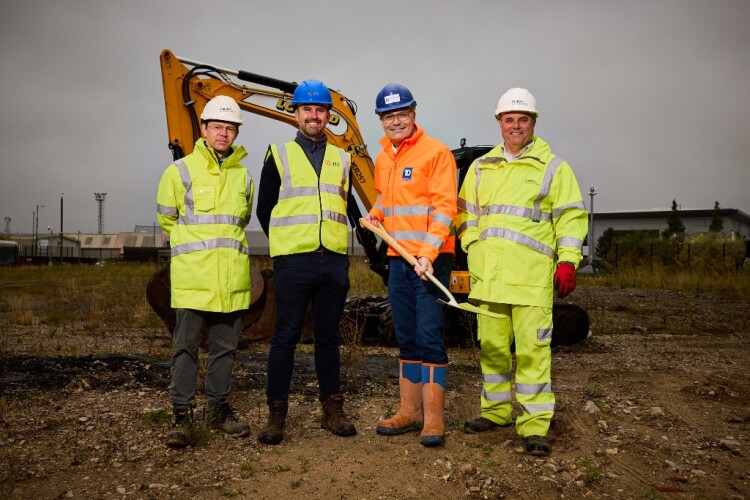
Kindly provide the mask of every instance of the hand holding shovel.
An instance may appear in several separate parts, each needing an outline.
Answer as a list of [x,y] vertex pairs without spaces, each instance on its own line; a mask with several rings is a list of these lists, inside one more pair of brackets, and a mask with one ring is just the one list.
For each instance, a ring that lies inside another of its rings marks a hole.
[[[423,274],[437,287],[444,293],[448,300],[438,299],[438,302],[467,311],[477,314],[480,314],[496,318],[503,318],[506,316],[482,309],[470,303],[459,303],[447,288],[436,278],[428,271]],[[360,225],[379,236],[402,257],[412,266],[418,265],[417,259],[403,249],[397,241],[393,238],[380,226],[375,226],[364,218],[360,218]]]

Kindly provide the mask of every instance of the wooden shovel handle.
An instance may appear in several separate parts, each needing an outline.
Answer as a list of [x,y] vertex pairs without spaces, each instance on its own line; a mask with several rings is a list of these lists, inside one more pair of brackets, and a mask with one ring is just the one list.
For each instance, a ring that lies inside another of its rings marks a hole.
[[[361,225],[369,230],[379,236],[411,265],[414,266],[418,264],[417,259],[406,251],[403,247],[380,226],[375,226],[363,217],[359,219]],[[457,301],[446,287],[436,278],[430,272],[425,272],[426,277],[445,294],[448,299],[448,302],[452,305],[457,305]]]

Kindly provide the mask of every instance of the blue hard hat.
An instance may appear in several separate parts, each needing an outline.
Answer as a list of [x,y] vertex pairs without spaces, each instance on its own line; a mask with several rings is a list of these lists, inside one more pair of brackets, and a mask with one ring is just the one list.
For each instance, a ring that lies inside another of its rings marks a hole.
[[313,104],[324,105],[331,109],[332,105],[332,99],[329,89],[320,81],[311,79],[302,81],[296,88],[293,94],[292,107],[295,108],[300,105],[307,104]]
[[402,85],[394,83],[389,83],[377,94],[376,101],[376,106],[375,110],[377,114],[381,114],[399,109],[416,106],[416,103],[410,90]]

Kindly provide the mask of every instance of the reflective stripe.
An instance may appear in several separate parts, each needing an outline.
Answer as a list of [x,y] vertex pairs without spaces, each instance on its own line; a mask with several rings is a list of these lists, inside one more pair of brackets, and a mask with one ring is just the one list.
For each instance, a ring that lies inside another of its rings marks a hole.
[[556,208],[552,210],[552,214],[553,218],[557,218],[565,211],[569,209],[577,209],[584,210],[586,209],[584,204],[581,200],[580,202],[575,202]]
[[392,216],[392,211],[391,207],[384,207],[383,209],[384,217],[388,217]]
[[511,381],[512,377],[511,373],[504,373],[500,374],[483,374],[483,383],[506,383]]
[[[339,153],[341,161],[342,167],[342,173],[341,184],[342,186],[347,185],[349,178],[350,166],[348,153],[342,149],[339,149]],[[346,199],[344,194],[342,198]]]
[[548,329],[538,329],[537,332],[537,339],[540,341],[547,341],[551,340],[553,331],[552,327]]
[[319,187],[321,192],[339,196],[343,199],[346,199],[346,194],[342,186],[320,183]]
[[381,203],[378,202],[373,205],[373,209],[377,210],[381,212],[385,211],[384,210],[383,207]]
[[520,384],[516,383],[516,390],[517,394],[532,395],[537,395],[543,393],[552,393],[551,383],[531,384]]
[[249,249],[243,245],[242,245],[240,241],[230,238],[219,238],[215,239],[212,239],[188,243],[178,245],[171,248],[171,256],[174,257],[179,255],[197,251],[202,251],[220,248],[227,248],[236,250],[246,255],[249,255]]
[[539,194],[534,202],[534,209],[532,219],[535,223],[541,221],[541,201],[549,195],[551,183],[557,169],[563,160],[556,155],[547,165]]
[[543,403],[541,404],[521,404],[521,406],[525,412],[530,414],[545,411],[554,412],[554,403]]
[[431,245],[435,247],[439,250],[442,248],[444,241],[440,238],[436,236],[429,234],[427,234],[424,239],[424,242]]
[[178,214],[178,211],[176,207],[173,207],[157,204],[157,213],[164,216],[173,216]]
[[473,204],[463,199],[459,198],[457,202],[457,208],[464,211],[477,216],[478,211],[476,205]]
[[347,219],[345,215],[335,212],[328,210],[322,210],[322,218],[335,222],[343,224],[347,224]]
[[542,212],[538,213],[534,210],[524,207],[509,205],[488,205],[481,210],[480,216],[491,215],[509,215],[531,219],[538,223],[541,219],[546,222],[551,222],[552,218],[551,214],[548,212]]
[[559,247],[563,246],[568,247],[574,247],[582,251],[583,241],[576,238],[570,237],[560,237],[557,241],[557,246]]
[[503,402],[508,402],[512,401],[512,396],[510,391],[504,392],[487,392],[483,387],[482,392],[482,397],[488,401]]
[[291,187],[280,190],[279,199],[288,199],[300,196],[313,196],[317,197],[319,192],[317,188],[313,187],[304,187],[292,188]]
[[270,219],[269,223],[269,227],[279,227],[300,224],[318,224],[318,215],[314,214],[310,215],[300,215],[280,217],[275,217]]
[[194,204],[192,188],[192,180],[186,163],[181,159],[175,162],[178,168],[181,180],[185,189],[184,199],[186,215],[193,215],[194,211]]
[[217,224],[237,226],[241,228],[245,228],[244,219],[237,216],[229,215],[207,215],[193,215],[192,216],[186,215],[179,217],[178,224],[187,225],[212,224]]
[[424,216],[429,215],[433,207],[427,206],[394,206],[393,209],[393,214],[396,216]]
[[476,220],[467,220],[457,228],[457,233],[460,237],[468,228],[474,228],[478,227],[478,221]]
[[451,226],[453,222],[451,218],[441,213],[435,213],[434,212],[432,221],[435,223],[439,223],[449,227]]
[[495,237],[510,240],[543,254],[551,258],[554,258],[554,250],[546,245],[528,236],[522,234],[518,232],[503,228],[489,228],[482,231],[479,238],[480,240],[484,240],[490,237]]

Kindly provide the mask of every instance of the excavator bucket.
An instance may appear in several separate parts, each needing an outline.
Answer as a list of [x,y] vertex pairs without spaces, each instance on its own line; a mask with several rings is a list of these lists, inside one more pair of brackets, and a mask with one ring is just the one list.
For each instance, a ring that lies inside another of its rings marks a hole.
[[[267,340],[271,338],[273,331],[273,318],[274,310],[272,286],[272,271],[268,270],[260,271],[254,269],[250,271],[251,285],[251,303],[249,308],[245,310],[242,318],[240,338],[240,348],[249,343]],[[169,264],[152,275],[146,287],[146,299],[156,314],[161,318],[171,335],[174,331],[177,316],[171,306],[171,285]],[[208,329],[204,328],[201,346],[205,349],[208,345]]]

